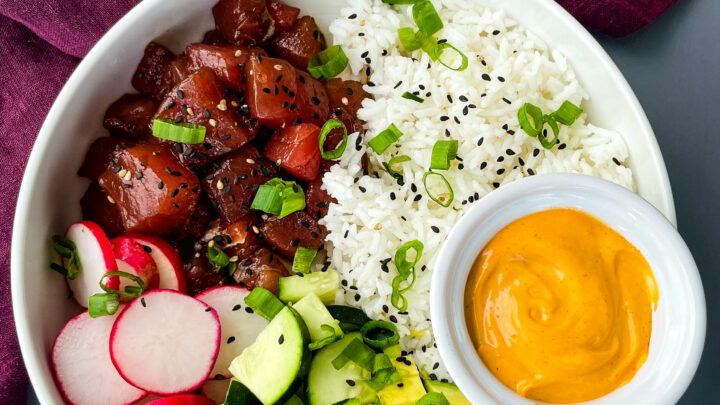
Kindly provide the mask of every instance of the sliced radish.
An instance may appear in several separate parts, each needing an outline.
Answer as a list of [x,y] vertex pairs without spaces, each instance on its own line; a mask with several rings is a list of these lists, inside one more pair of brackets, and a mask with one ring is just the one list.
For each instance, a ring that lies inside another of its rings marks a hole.
[[185,292],[187,291],[185,273],[183,269],[182,261],[180,257],[173,247],[161,238],[155,236],[138,234],[128,234],[124,237],[132,238],[144,248],[151,255],[155,262],[158,270],[159,278],[159,289],[170,289]]
[[244,299],[250,292],[247,288],[236,286],[219,286],[207,290],[194,297],[217,310],[220,322],[222,334],[219,354],[210,376],[216,379],[222,377],[228,378],[232,376],[228,369],[233,359],[239,355],[245,348],[253,343],[258,335],[269,323],[266,319],[255,313],[245,305]]
[[[113,246],[113,250],[117,264],[118,270],[138,276],[142,279],[146,290],[157,289],[159,284],[159,277],[157,267],[153,258],[147,250],[133,238],[129,238],[124,236],[120,236],[111,240]],[[120,277],[120,289],[123,290],[125,286],[137,284],[132,281],[124,277]]]
[[[97,293],[104,293],[99,284],[104,273],[117,270],[117,265],[114,257],[112,245],[101,228],[95,223],[88,221],[82,221],[70,226],[65,236],[74,242],[77,248],[81,271],[74,280],[68,280],[68,284],[77,302],[87,309],[89,297]],[[105,278],[105,285],[114,289],[119,288],[119,278],[115,276]]]
[[92,318],[85,312],[71,319],[61,331],[54,343],[51,356],[56,380],[61,391],[68,403],[79,405],[95,405],[99,404],[118,405],[130,404],[146,396],[146,392],[127,383],[117,371],[111,360],[108,348],[111,331],[118,314],[124,309],[122,304],[115,315]]
[[216,405],[215,402],[203,396],[197,395],[186,394],[184,395],[177,395],[169,397],[162,398],[148,403],[145,405]]
[[110,358],[122,377],[131,384],[148,392],[160,395],[171,395],[193,391],[201,386],[210,374],[218,354],[221,333],[219,319],[216,311],[203,302],[173,290],[150,290],[129,303],[114,325],[110,339]]
[[227,393],[230,383],[231,379],[213,380],[207,380],[201,388],[201,393],[206,397],[212,400],[215,404],[220,405],[224,404]]

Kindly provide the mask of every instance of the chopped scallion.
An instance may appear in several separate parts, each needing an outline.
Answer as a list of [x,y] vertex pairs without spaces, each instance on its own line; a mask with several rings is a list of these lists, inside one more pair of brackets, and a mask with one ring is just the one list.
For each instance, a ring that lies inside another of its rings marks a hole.
[[152,127],[152,133],[155,137],[180,143],[191,144],[198,144],[204,142],[206,134],[206,127],[184,122],[178,123],[169,119],[154,119]]
[[228,273],[231,277],[237,269],[237,263],[232,261],[230,257],[222,250],[218,247],[214,245],[209,247],[207,253],[208,260],[215,265],[215,271],[219,273],[222,269],[226,269]]
[[420,31],[425,35],[430,37],[444,27],[443,23],[434,6],[429,0],[420,0],[413,5],[412,10],[413,18]]
[[403,98],[418,102],[419,103],[423,103],[424,101],[425,100],[409,92],[406,92],[401,95],[402,99]]
[[279,178],[274,178],[260,186],[251,205],[251,209],[258,210],[271,214],[277,215],[279,219],[282,218],[294,212],[301,210],[305,208],[305,197],[302,188],[292,181],[285,181]]
[[[469,64],[469,60],[467,56],[460,50],[449,43],[445,42],[437,45],[438,53],[437,58],[441,64],[449,69],[456,71],[463,71],[467,68]],[[461,64],[457,67],[453,67],[445,63],[445,62],[441,56],[444,52],[446,48],[450,48],[459,54],[461,58]]]
[[310,272],[310,268],[311,264],[317,253],[317,249],[311,249],[299,246],[296,251],[293,261],[292,268],[293,273],[299,273],[306,274]]
[[395,156],[391,158],[388,162],[383,164],[385,168],[392,177],[398,177],[403,175],[403,169],[395,170],[394,167],[397,164],[408,161],[412,161],[410,157],[406,155],[398,155],[400,156]]
[[543,123],[548,125],[551,129],[554,137],[552,139],[548,139],[547,132],[544,128],[538,136],[538,139],[543,147],[546,149],[550,149],[558,142],[559,130],[558,124],[553,115],[547,115],[547,114],[543,116]]
[[[327,121],[322,128],[319,140],[319,146],[322,158],[326,160],[330,160],[340,158],[346,149],[348,138],[347,129],[343,123],[343,122],[336,118],[334,118]],[[337,128],[342,128],[343,132],[343,140],[334,150],[328,151],[324,151],[324,145],[327,137],[332,130]]]
[[[117,295],[128,298],[135,298],[140,296],[144,290],[144,281],[139,277],[133,274],[121,271],[111,271],[103,274],[100,280],[99,284],[101,288],[108,293]],[[137,284],[136,286],[128,285],[122,290],[117,290],[107,287],[104,282],[106,277],[111,277],[116,276],[126,278]]]
[[261,287],[255,287],[244,299],[245,304],[261,316],[271,321],[285,306],[273,293]]
[[425,40],[425,37],[419,32],[417,33],[421,35],[417,35],[413,28],[405,27],[398,29],[398,36],[401,43],[405,49],[409,52],[422,48]]
[[311,351],[314,351],[322,348],[335,341],[342,336],[338,337],[338,334],[335,328],[331,325],[325,324],[321,324],[321,329],[329,334],[319,340],[309,344],[308,347]]
[[308,63],[308,71],[315,79],[322,80],[333,78],[342,72],[348,64],[348,59],[340,45],[335,45],[324,50],[315,55]]
[[520,126],[526,134],[532,137],[536,137],[542,131],[543,125],[543,114],[540,108],[530,103],[525,103],[518,111],[518,119]]
[[[424,249],[424,244],[418,240],[412,240],[402,245],[396,252],[394,257],[395,265],[398,270],[399,274],[406,278],[410,275],[410,270],[417,264],[421,257]],[[412,260],[408,260],[409,253],[412,249],[414,253]]]
[[81,264],[79,258],[77,247],[73,241],[60,235],[54,235],[51,239],[53,248],[63,259],[65,267],[62,265],[55,263],[51,263],[50,267],[70,280],[74,280],[81,271]]
[[88,308],[88,313],[93,319],[101,316],[112,315],[116,313],[119,307],[119,296],[115,293],[98,293],[89,297]]
[[457,157],[458,145],[459,144],[457,140],[440,140],[435,143],[432,150],[430,168],[431,169],[447,170],[450,166],[450,161]]
[[375,136],[375,137],[368,142],[368,144],[377,154],[381,154],[392,144],[398,141],[402,133],[395,125],[391,123],[389,127]]
[[[430,199],[431,199],[440,205],[444,207],[449,207],[452,202],[454,198],[454,193],[452,188],[450,184],[446,178],[442,174],[435,172],[428,171],[424,174],[423,179],[423,183],[426,191]],[[437,176],[441,179],[446,190],[440,193],[434,193],[430,191],[430,187],[428,185],[428,178],[432,176]]]
[[377,350],[382,350],[395,344],[399,343],[399,334],[396,326],[392,323],[385,321],[373,320],[364,324],[360,331],[364,341],[367,345]]
[[553,113],[552,114],[556,121],[563,125],[570,126],[580,117],[583,112],[581,108],[569,101],[565,101],[558,110]]

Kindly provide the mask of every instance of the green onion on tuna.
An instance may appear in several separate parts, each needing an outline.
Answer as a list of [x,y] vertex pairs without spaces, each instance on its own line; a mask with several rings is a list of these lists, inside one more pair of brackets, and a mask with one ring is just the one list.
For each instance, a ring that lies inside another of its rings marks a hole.
[[[322,158],[328,160],[336,159],[340,158],[346,149],[348,137],[347,130],[343,122],[336,118],[332,118],[323,125],[319,139],[319,146]],[[324,145],[327,137],[332,130],[337,128],[342,128],[343,132],[343,140],[334,150],[328,151],[324,151]]]
[[177,123],[172,120],[166,119],[154,119],[152,127],[152,133],[155,137],[180,143],[191,144],[198,144],[204,142],[206,133],[206,127],[184,122]]
[[273,214],[278,216],[278,218],[282,218],[294,212],[301,210],[305,208],[305,197],[302,188],[292,181],[285,181],[278,178],[274,178],[260,186],[250,208],[254,210],[259,210],[269,214]]
[[308,71],[315,79],[322,80],[333,78],[342,72],[348,64],[348,59],[340,45],[335,45],[320,52],[311,59],[308,64]]

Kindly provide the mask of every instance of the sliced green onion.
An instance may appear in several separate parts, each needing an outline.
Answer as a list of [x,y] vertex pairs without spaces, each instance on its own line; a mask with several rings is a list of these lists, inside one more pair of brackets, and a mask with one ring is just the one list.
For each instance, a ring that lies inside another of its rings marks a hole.
[[321,330],[329,332],[329,335],[315,342],[309,344],[308,347],[311,351],[314,351],[320,349],[329,344],[332,343],[338,339],[338,334],[336,330],[333,326],[326,324],[321,324]]
[[221,268],[227,266],[230,262],[230,257],[222,250],[216,246],[208,247],[207,256],[210,262],[214,263],[217,268]]
[[[396,251],[394,259],[396,268],[397,268],[399,273],[406,278],[410,276],[410,270],[417,264],[421,257],[424,249],[424,244],[418,240],[412,240],[404,244]],[[408,253],[411,249],[415,251],[415,256],[412,261],[408,260]]]
[[570,126],[580,117],[583,112],[581,108],[569,101],[565,101],[558,110],[553,113],[552,114],[556,121],[566,126]]
[[387,354],[383,353],[380,353],[375,356],[372,374],[372,379],[363,381],[375,391],[378,392],[388,385],[395,384],[402,380]]
[[410,157],[406,155],[393,156],[387,163],[383,163],[383,165],[389,174],[394,177],[399,177],[403,175],[403,169],[397,170],[394,169],[394,165],[408,161],[412,161]]
[[54,235],[51,239],[53,248],[64,260],[64,264],[66,264],[68,268],[56,263],[51,263],[50,267],[70,280],[74,280],[81,271],[81,265],[77,248],[73,241],[60,235]]
[[421,0],[382,0],[383,3],[393,5],[405,5],[414,4]]
[[457,140],[440,140],[442,141],[437,141],[433,147],[431,158],[430,169],[448,170],[450,166],[450,161],[456,158],[459,144]]
[[[144,290],[145,285],[142,279],[136,275],[121,271],[111,271],[103,274],[100,280],[99,284],[101,288],[108,293],[117,295],[128,298],[135,298],[140,296]],[[138,286],[125,286],[124,290],[117,290],[107,287],[103,281],[106,277],[110,277],[115,276],[126,278],[136,283]]]
[[333,367],[337,370],[339,370],[345,366],[348,362],[352,362],[362,368],[372,372],[373,368],[373,363],[375,355],[375,351],[362,342],[362,340],[356,338],[348,344],[345,348],[332,362]]
[[540,108],[530,103],[525,103],[518,111],[518,120],[521,127],[526,134],[532,137],[538,136],[542,130],[543,126],[543,114]]
[[[438,51],[438,56],[437,58],[441,64],[449,69],[456,71],[463,71],[467,68],[469,64],[469,60],[467,56],[461,51],[449,43],[445,42],[437,45]],[[461,64],[457,68],[450,66],[444,62],[440,56],[443,54],[446,48],[450,48],[458,53],[461,57]]]
[[[428,195],[430,199],[444,207],[449,207],[452,202],[454,198],[454,193],[452,188],[450,184],[446,178],[442,174],[435,172],[428,171],[424,174],[423,179],[423,184]],[[443,183],[446,189],[445,193],[436,194],[432,193],[427,183],[427,181],[430,176],[439,176]],[[447,194],[447,197],[444,195]]]
[[348,59],[340,45],[335,45],[324,50],[315,55],[308,63],[308,71],[315,79],[322,80],[333,78],[342,72],[348,64]]
[[154,119],[152,127],[152,133],[155,137],[180,143],[193,144],[203,143],[206,135],[206,127],[184,122],[178,123],[170,119]]
[[424,99],[420,97],[409,92],[405,92],[400,96],[403,98],[418,102],[419,103],[423,103],[424,101]]
[[93,318],[96,318],[101,316],[112,315],[116,313],[119,307],[119,296],[115,293],[98,293],[89,297],[88,308],[89,315]]
[[293,261],[292,268],[292,272],[306,274],[310,272],[310,267],[313,260],[317,254],[317,249],[311,249],[299,246],[296,251]]
[[[319,140],[319,146],[322,158],[326,160],[330,160],[340,158],[346,149],[348,138],[347,129],[343,123],[343,122],[336,118],[332,118],[325,123],[322,128]],[[324,144],[327,137],[332,130],[338,128],[342,128],[343,132],[343,139],[340,145],[338,145],[333,151],[324,151]]]
[[[444,48],[438,43],[436,37],[426,37],[422,40],[423,42],[422,47],[423,51],[427,53],[430,58],[433,62],[438,60],[440,57]],[[422,34],[419,31],[418,34]]]
[[399,334],[396,326],[392,323],[386,321],[372,320],[363,325],[360,331],[364,342],[369,346],[377,350],[382,350],[395,344],[399,343]]
[[401,312],[405,312],[407,309],[409,304],[406,298],[403,294],[400,287],[400,283],[405,280],[402,275],[398,275],[393,278],[391,286],[392,287],[391,298],[391,304]]
[[551,149],[558,141],[559,132],[559,128],[555,118],[551,115],[543,115],[543,123],[549,125],[554,135],[553,139],[548,139],[547,135],[547,131],[545,129],[538,135],[538,139],[543,147],[546,149]]
[[381,132],[368,142],[368,144],[377,154],[381,154],[392,144],[398,141],[401,135],[403,135],[392,122],[388,128]]
[[261,287],[256,287],[245,297],[244,301],[246,305],[261,316],[271,321],[285,306],[273,293]]
[[422,48],[424,44],[426,39],[420,32],[416,33],[414,29],[410,27],[406,27],[398,29],[398,37],[401,43],[405,49],[409,52]]
[[447,399],[443,393],[439,392],[433,392],[431,393],[427,393],[416,402],[416,405],[451,405]]
[[278,178],[274,178],[260,186],[251,205],[251,209],[258,210],[271,214],[277,215],[280,219],[294,212],[301,210],[305,208],[305,196],[302,188],[292,181],[285,181]]
[[431,36],[441,29],[442,29],[444,25],[433,4],[428,0],[420,0],[413,5],[412,10],[413,18],[420,31],[427,36]]

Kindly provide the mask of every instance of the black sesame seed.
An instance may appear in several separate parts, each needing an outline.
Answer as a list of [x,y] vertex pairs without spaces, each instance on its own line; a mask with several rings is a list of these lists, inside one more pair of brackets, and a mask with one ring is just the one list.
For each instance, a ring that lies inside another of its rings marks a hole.
[[396,317],[394,315],[390,315],[389,318],[390,321],[394,323],[397,323],[398,322]]
[[177,90],[177,92],[176,93],[179,98],[182,99],[184,98],[184,94],[182,90]]
[[350,379],[349,379],[347,380],[346,381],[347,385],[353,387],[356,385],[355,381]]
[[482,162],[480,166],[480,168],[481,170],[485,168],[487,166],[487,162]]
[[145,307],[146,307],[146,302],[144,296],[143,298],[142,296],[140,301],[142,306]]
[[157,185],[158,189],[162,189],[164,188],[164,184],[161,180]]
[[236,311],[240,309],[241,309],[241,305],[238,304],[236,305],[232,308],[232,311]]
[[504,82],[505,80],[505,78],[501,76],[498,76],[497,78],[500,82]]
[[365,36],[365,33],[361,32],[357,34],[359,35],[358,36],[362,37]]
[[464,168],[464,163],[463,165],[462,163],[458,165],[458,169],[461,170],[465,169]]
[[533,156],[536,157],[537,157],[540,152],[540,150],[536,148],[535,148],[533,152]]
[[300,241],[297,239],[293,239],[291,242],[291,246],[296,247],[299,245]]
[[400,82],[399,80],[393,88],[396,89],[402,84],[402,79]]
[[284,336],[282,333],[278,339],[278,344],[283,344],[284,342]]
[[498,35],[500,32],[499,30],[495,30],[491,33],[494,35]]
[[449,120],[449,117],[444,115],[440,117],[440,121],[444,121],[442,122]]
[[183,121],[182,115],[177,115],[174,120],[175,123],[179,123]]
[[361,299],[361,295],[359,294],[355,294],[354,297],[355,301],[357,302]]
[[499,175],[502,175],[505,171],[505,169],[503,168],[499,169],[498,169],[496,173]]
[[420,201],[422,199],[422,195],[418,194],[414,197],[414,201]]
[[621,165],[621,162],[615,157],[612,158],[612,159],[615,164],[619,166]]
[[254,313],[253,309],[248,306],[246,306],[245,309],[246,312],[249,313]]
[[503,97],[502,99],[505,103],[510,104],[511,104],[511,101],[506,98]]
[[358,187],[361,192],[364,193],[366,192],[366,188],[364,187],[360,186]]
[[499,188],[500,184],[497,182],[493,182],[492,184],[494,187],[495,188]]
[[142,172],[138,172],[135,177],[139,180],[143,178],[143,176],[144,176]]
[[559,149],[561,150],[566,148],[567,145],[564,143],[563,143],[559,145],[558,148]]
[[503,162],[505,158],[503,157],[505,156],[497,156],[499,157],[495,160],[498,162]]
[[488,74],[484,73],[481,75],[482,79],[483,79],[487,81],[491,81],[491,77]]
[[432,231],[436,233],[439,233],[439,228],[436,226],[431,226]]

